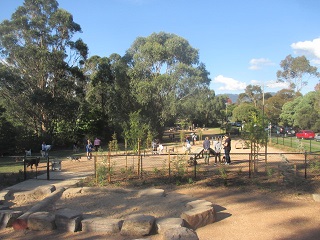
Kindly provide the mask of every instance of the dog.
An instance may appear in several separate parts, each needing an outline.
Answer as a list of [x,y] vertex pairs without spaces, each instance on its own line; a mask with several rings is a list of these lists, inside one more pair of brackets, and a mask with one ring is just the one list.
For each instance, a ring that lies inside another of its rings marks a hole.
[[38,157],[36,158],[32,158],[23,160],[26,162],[28,168],[30,165],[31,169],[33,169],[33,165],[35,165],[37,168],[40,161],[40,158]]
[[26,156],[31,156],[32,152],[31,154],[31,148],[30,150],[26,150],[25,153]]
[[79,161],[80,162],[81,157],[75,156],[70,156],[66,158],[71,159],[71,161]]

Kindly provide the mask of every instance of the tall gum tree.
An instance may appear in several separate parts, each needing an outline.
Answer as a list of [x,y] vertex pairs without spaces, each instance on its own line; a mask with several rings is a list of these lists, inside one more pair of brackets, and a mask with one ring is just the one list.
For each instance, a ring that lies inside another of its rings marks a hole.
[[81,32],[81,26],[74,22],[71,14],[64,10],[59,8],[57,0],[25,0],[22,6],[18,7],[16,11],[11,15],[11,20],[4,20],[0,25],[0,51],[2,62],[2,70],[8,73],[14,73],[11,78],[1,77],[1,88],[0,95],[12,104],[12,114],[16,115],[17,121],[21,121],[24,125],[32,129],[38,136],[53,134],[56,124],[60,121],[76,114],[74,109],[77,109],[77,96],[83,94],[84,78],[80,70],[81,65],[87,56],[87,45],[80,39],[72,41],[74,33]]
[[160,132],[162,127],[171,120],[179,118],[179,114],[184,106],[185,98],[191,98],[195,92],[209,86],[210,80],[204,64],[199,62],[199,57],[198,50],[190,46],[188,41],[174,34],[161,32],[154,33],[147,37],[138,37],[126,53],[130,68],[129,74],[131,81],[132,94],[135,98],[141,110],[141,114],[148,118],[152,127]]
[[284,82],[288,83],[290,89],[295,91],[296,92],[301,92],[301,89],[308,84],[308,78],[306,77],[314,77],[319,78],[320,76],[318,72],[316,67],[310,65],[310,63],[305,56],[299,56],[295,58],[290,55],[288,55],[285,59],[281,61],[280,65],[282,69],[277,71],[277,81],[280,82]]

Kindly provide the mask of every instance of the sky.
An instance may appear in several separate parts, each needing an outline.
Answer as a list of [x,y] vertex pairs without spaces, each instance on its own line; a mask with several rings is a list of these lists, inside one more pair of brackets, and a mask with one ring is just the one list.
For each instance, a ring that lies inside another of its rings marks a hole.
[[[259,85],[267,92],[276,92],[287,86],[276,82],[276,72],[281,69],[280,62],[290,55],[294,57],[305,55],[312,66],[316,66],[320,70],[320,13],[320,0],[314,0],[157,0],[57,0],[60,7],[72,14],[74,21],[82,27],[82,33],[76,35],[75,38],[80,38],[89,46],[89,56],[98,55],[102,57],[108,57],[113,53],[119,53],[122,57],[138,37],[147,37],[153,33],[165,32],[175,34],[187,40],[192,47],[199,50],[199,61],[204,63],[211,79],[210,88],[214,90],[216,94],[236,94],[243,93],[248,84]],[[10,19],[12,14],[19,6],[23,5],[24,0],[0,0],[0,22],[6,19]],[[314,78],[307,78],[309,84],[301,90],[303,94],[312,91],[319,80]]]

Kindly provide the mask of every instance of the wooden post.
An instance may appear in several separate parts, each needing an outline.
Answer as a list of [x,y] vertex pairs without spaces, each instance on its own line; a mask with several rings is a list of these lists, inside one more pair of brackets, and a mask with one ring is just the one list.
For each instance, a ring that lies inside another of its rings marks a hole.
[[49,156],[47,156],[47,180],[50,180],[50,176],[48,175],[50,175],[49,172],[49,167],[50,165],[49,160]]
[[140,138],[138,138],[138,166],[137,175],[140,176]]
[[109,148],[108,157],[108,182],[111,183],[111,152]]
[[169,150],[168,159],[168,166],[169,176],[169,180],[171,176],[171,172],[169,171],[171,171],[170,166],[170,160],[171,162],[170,157],[170,152]]
[[98,157],[94,156],[94,170],[95,182],[97,183],[98,182],[97,169],[97,158]]
[[125,138],[125,168],[127,171],[127,141]]
[[24,180],[28,179],[27,178],[26,169],[26,154],[24,157]]
[[305,158],[304,160],[305,174],[305,179],[307,179],[307,154],[306,150],[304,154]]

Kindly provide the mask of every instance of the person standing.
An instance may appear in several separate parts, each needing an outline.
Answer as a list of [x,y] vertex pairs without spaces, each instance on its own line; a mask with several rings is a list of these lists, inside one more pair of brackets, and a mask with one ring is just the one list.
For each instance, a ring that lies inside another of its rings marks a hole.
[[88,138],[86,148],[87,155],[87,159],[90,160],[92,157],[92,152],[93,146],[90,140]]
[[226,133],[225,138],[223,145],[224,147],[225,157],[226,163],[224,164],[229,165],[231,162],[230,156],[231,146],[231,137],[230,139],[229,134],[228,136]]
[[41,153],[42,157],[47,157],[46,143],[44,141],[41,146]]
[[99,149],[101,144],[101,140],[100,139],[96,137],[94,141],[94,145],[95,151],[99,151],[97,150]]
[[203,143],[204,152],[204,156],[205,164],[208,164],[209,166],[210,149],[210,142],[208,137],[206,137]]
[[214,142],[214,146],[215,158],[215,166],[217,163],[217,159],[219,159],[219,163],[221,163],[221,151],[222,145],[219,137],[217,140],[217,141]]

